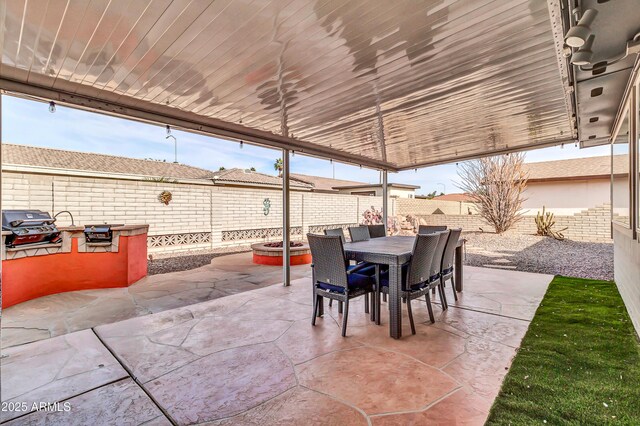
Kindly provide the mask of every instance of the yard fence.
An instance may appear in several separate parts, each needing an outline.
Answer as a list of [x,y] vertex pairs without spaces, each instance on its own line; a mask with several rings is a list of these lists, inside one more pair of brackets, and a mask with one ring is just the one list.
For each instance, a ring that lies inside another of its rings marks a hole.
[[[149,224],[148,252],[156,253],[230,247],[280,239],[282,234],[282,199],[281,190],[193,183],[161,182],[145,180],[76,176],[5,171],[3,176],[2,203],[4,209],[40,209],[54,213],[63,210],[70,211],[78,225],[105,223]],[[327,228],[341,226],[345,228],[361,223],[365,210],[373,208],[382,210],[382,197],[295,191],[290,195],[292,239],[301,239],[309,232],[321,232]],[[483,230],[491,233],[492,228],[477,215],[473,204],[448,201],[391,198],[389,216],[404,222],[409,217],[422,223],[462,228],[467,231]],[[610,206],[602,206],[571,216],[556,216],[557,230],[567,226],[566,238],[588,241],[610,241]],[[517,232],[530,234],[536,232],[533,217],[525,217],[516,227]],[[161,204],[157,196],[163,191],[171,191],[172,199],[168,205]],[[58,224],[70,225],[66,216],[60,216]]]

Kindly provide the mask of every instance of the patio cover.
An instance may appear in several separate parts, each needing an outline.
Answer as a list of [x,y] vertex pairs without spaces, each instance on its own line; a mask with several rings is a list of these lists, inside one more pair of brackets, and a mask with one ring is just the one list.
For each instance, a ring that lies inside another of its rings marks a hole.
[[1,47],[0,89],[126,117],[172,125],[199,132],[281,148],[392,171],[466,159],[489,154],[552,145],[577,139],[566,58],[560,56],[564,31],[559,1],[523,0],[340,0],[219,0],[215,1],[163,0],[125,0],[49,1],[14,0],[0,2]]

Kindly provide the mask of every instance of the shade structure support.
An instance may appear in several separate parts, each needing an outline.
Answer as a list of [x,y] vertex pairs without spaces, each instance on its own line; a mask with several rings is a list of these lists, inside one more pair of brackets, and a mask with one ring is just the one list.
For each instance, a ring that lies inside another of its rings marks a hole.
[[282,149],[282,175],[283,185],[282,183],[283,211],[282,215],[283,223],[283,286],[290,286],[290,158],[288,149]]
[[388,226],[388,174],[387,170],[382,170],[382,185],[383,207],[382,205],[383,213],[383,223],[386,230]]

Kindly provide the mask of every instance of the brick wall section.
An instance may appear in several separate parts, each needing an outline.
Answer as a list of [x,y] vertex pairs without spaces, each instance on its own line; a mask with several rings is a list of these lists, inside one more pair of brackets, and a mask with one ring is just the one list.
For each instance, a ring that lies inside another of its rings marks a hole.
[[[554,229],[560,230],[567,227],[563,233],[567,239],[580,241],[603,242],[612,242],[610,232],[610,218],[611,210],[609,205],[604,205],[579,212],[571,216],[554,216],[556,222]],[[429,215],[413,215],[418,217],[428,225],[446,225],[450,227],[459,227],[467,231],[481,230],[492,232],[493,228],[478,215],[453,215],[431,214]],[[536,234],[536,226],[533,216],[524,216],[522,220],[514,227],[513,231],[523,234]]]
[[[242,245],[265,240],[261,238],[245,239],[241,241],[222,241],[223,231],[232,231],[282,227],[282,191],[274,189],[227,187],[207,185],[68,176],[10,172],[4,172],[2,183],[3,209],[38,209],[54,213],[63,210],[70,210],[77,224],[104,223],[149,224],[149,235],[164,235],[194,233],[211,233],[211,242],[178,246],[150,247],[149,252],[167,252]],[[291,206],[291,227],[303,227],[302,236],[307,234],[310,226],[355,223],[361,223],[363,212],[373,206],[381,211],[383,198],[340,194],[329,194],[306,192],[292,192],[290,196]],[[166,207],[156,198],[163,189],[172,192],[172,200]],[[58,217],[58,225],[70,225],[67,214]],[[396,199],[390,199],[390,216],[396,213]],[[265,216],[263,202],[267,197],[270,202],[269,214]]]

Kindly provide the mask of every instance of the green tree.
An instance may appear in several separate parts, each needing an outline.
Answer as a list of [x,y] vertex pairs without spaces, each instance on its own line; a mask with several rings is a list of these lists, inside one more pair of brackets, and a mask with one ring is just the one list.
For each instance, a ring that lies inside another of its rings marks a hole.
[[277,158],[274,164],[274,170],[278,172],[278,176],[280,177],[282,176],[283,168],[283,162],[282,158]]

